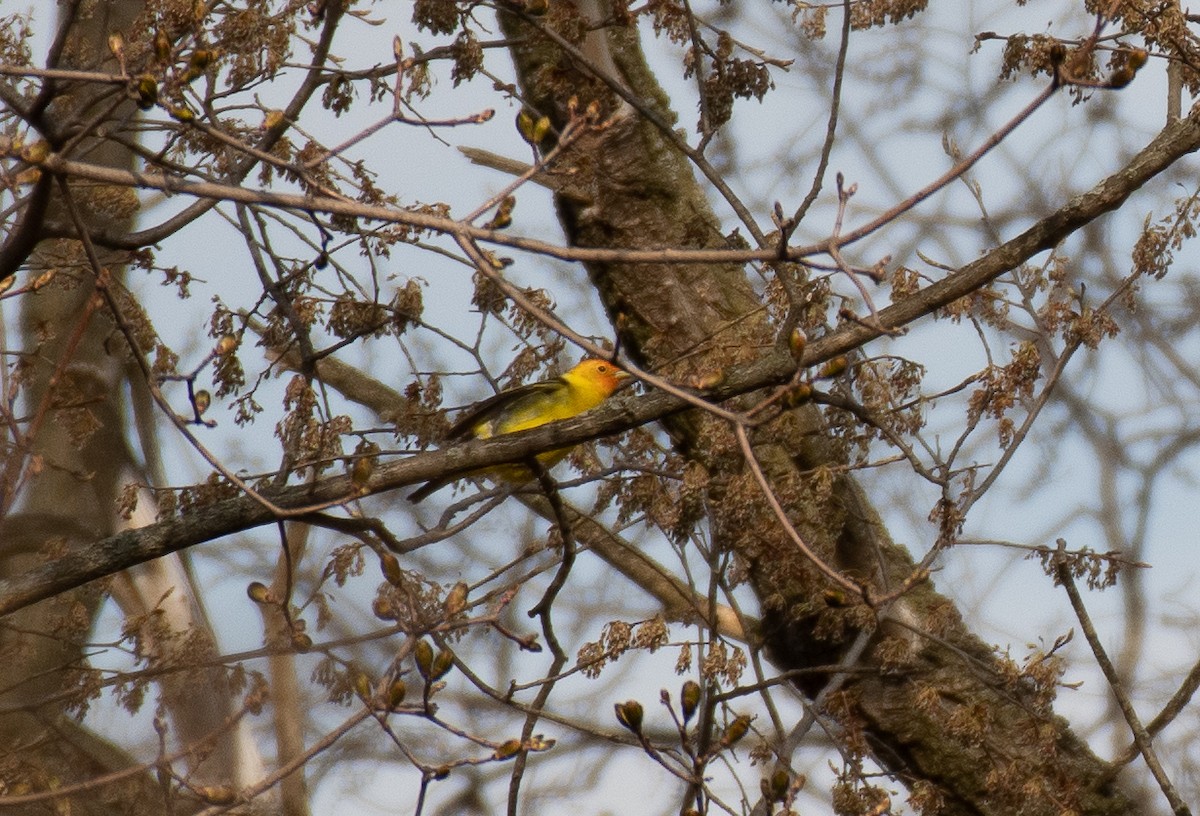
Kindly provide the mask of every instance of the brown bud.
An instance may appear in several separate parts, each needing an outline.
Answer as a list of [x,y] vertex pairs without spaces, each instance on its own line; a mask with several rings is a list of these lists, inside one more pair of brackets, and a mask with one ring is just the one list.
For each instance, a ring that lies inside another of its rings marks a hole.
[[233,788],[226,785],[214,785],[212,786],[202,786],[194,789],[197,795],[207,803],[215,805],[229,805],[235,803],[237,798]]
[[846,371],[849,365],[848,358],[844,355],[839,355],[827,361],[819,370],[817,374],[817,378],[830,379],[838,377]]
[[630,700],[623,703],[614,704],[614,710],[618,721],[635,735],[641,736],[644,711],[640,703],[634,700]]
[[195,392],[193,399],[194,407],[197,415],[203,415],[210,407],[212,398],[210,393],[206,390],[200,390]]
[[306,653],[312,649],[313,643],[312,638],[307,634],[303,632],[294,632],[291,639],[293,648],[300,653]]
[[365,673],[359,672],[354,678],[354,688],[359,697],[364,700],[370,700],[373,695],[373,690],[370,678]]
[[1136,71],[1127,65],[1114,71],[1110,76],[1108,86],[1114,89],[1120,89],[1129,85],[1135,77]]
[[164,29],[157,29],[154,40],[154,48],[156,57],[160,63],[168,63],[171,57],[172,45],[169,37]]
[[142,110],[149,110],[154,106],[158,98],[158,85],[154,77],[148,74],[143,74],[138,79],[135,87],[138,107]]
[[447,595],[443,605],[446,615],[451,617],[457,615],[465,609],[468,596],[469,588],[466,583],[460,581],[455,584]]
[[687,680],[683,685],[681,689],[681,707],[683,720],[686,724],[692,718],[700,702],[702,689],[698,683],[692,680]]
[[849,597],[845,591],[839,588],[835,588],[831,587],[826,589],[822,592],[822,598],[828,607],[844,607],[849,605]]
[[515,208],[516,200],[515,196],[509,195],[500,202],[492,219],[485,224],[485,228],[498,230],[503,229],[511,225],[512,221],[512,214]]
[[723,371],[713,371],[693,376],[689,380],[688,385],[700,391],[706,391],[716,387],[726,380],[726,373]]
[[791,777],[787,770],[783,768],[777,768],[770,778],[769,787],[774,801],[782,801],[786,798],[791,782]]
[[881,799],[869,810],[863,816],[883,816],[891,811],[892,807],[892,803],[889,796],[885,793],[880,792]]
[[398,708],[404,701],[407,691],[406,685],[403,680],[397,678],[389,685],[387,694],[388,706],[393,710]]
[[526,748],[531,751],[540,752],[547,751],[553,748],[556,744],[556,740],[547,738],[540,734],[535,734],[530,737],[526,744]]
[[372,602],[372,611],[375,616],[382,620],[396,620],[396,613],[391,602],[386,598],[377,596]]
[[525,141],[531,144],[536,144],[534,137],[534,127],[535,121],[532,115],[526,109],[522,108],[518,113],[516,119],[516,124],[518,132]]
[[37,291],[50,283],[57,274],[57,270],[51,269],[38,276],[29,286],[30,290]]
[[810,383],[799,383],[788,390],[781,399],[781,406],[786,409],[791,409],[811,401],[813,393],[813,389]]
[[749,730],[750,718],[745,715],[738,715],[727,727],[721,738],[721,744],[725,746],[731,746],[735,744],[743,738]]
[[274,600],[268,587],[264,584],[255,580],[247,586],[247,594],[250,599],[256,603],[261,604],[268,604],[273,602]]
[[216,354],[220,356],[225,356],[236,350],[239,344],[239,340],[237,336],[230,333],[222,335],[218,340],[215,349]]
[[388,552],[383,552],[379,554],[381,570],[388,583],[394,586],[402,586],[403,574],[398,560],[395,555]]
[[514,738],[506,741],[496,748],[493,755],[495,759],[500,760],[510,759],[520,752],[522,745],[520,740]]
[[39,140],[23,146],[20,150],[21,159],[31,164],[41,164],[52,153],[49,143],[43,140]]
[[193,51],[189,59],[189,70],[193,69],[200,72],[205,71],[216,59],[218,55],[217,51],[213,49],[207,49],[199,48]]
[[796,327],[791,332],[788,339],[789,349],[794,359],[798,362],[802,360],[804,351],[807,343],[807,335],[801,327]]
[[[372,456],[358,456],[353,462],[350,472],[351,483],[358,489],[365,489],[369,484],[375,468],[375,458]],[[397,561],[397,570],[399,566]]]
[[434,658],[433,648],[426,640],[419,640],[414,647],[414,659],[418,670],[421,675],[426,681],[430,680],[432,666]]
[[453,667],[453,653],[447,649],[442,649],[436,656],[433,661],[431,668],[431,675],[430,679],[435,681],[440,679],[446,675]]

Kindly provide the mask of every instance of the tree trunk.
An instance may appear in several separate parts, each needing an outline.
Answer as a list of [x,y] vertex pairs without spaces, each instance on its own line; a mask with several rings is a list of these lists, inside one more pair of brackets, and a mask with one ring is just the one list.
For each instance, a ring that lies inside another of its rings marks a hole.
[[[133,189],[72,183],[65,194],[58,179],[45,174],[26,203],[20,232],[27,240],[4,247],[6,273],[23,264],[50,279],[35,296],[22,298],[21,328],[24,348],[25,456],[10,456],[3,479],[3,576],[20,575],[71,545],[94,541],[130,525],[119,513],[119,496],[127,484],[145,479],[127,442],[126,387],[143,388],[140,371],[127,383],[132,366],[127,340],[119,330],[104,292],[132,313],[131,302],[122,300],[125,253],[106,252],[76,240],[42,240],[41,225],[50,221],[97,230],[130,231],[138,205]],[[222,668],[179,671],[179,666],[216,653],[212,636],[199,613],[176,556],[139,566],[102,586],[95,584],[46,600],[7,619],[0,650],[23,657],[11,665],[0,706],[13,713],[0,715],[0,743],[17,749],[0,757],[8,790],[34,793],[136,767],[136,762],[77,723],[71,712],[86,709],[100,675],[88,675],[83,646],[106,589],[111,589],[128,617],[146,667],[165,669],[157,683],[175,731],[167,746],[190,746],[186,757],[171,763],[196,786],[235,784],[241,773],[255,773],[255,762],[238,747],[231,692]],[[125,129],[138,113],[124,86],[111,84],[46,80],[41,97],[24,101],[40,136],[60,151],[68,144],[91,161],[111,167],[132,168],[134,154],[110,136]],[[118,73],[149,46],[141,1],[60,4],[61,51],[55,66]],[[146,771],[109,786],[88,786],[70,805],[86,813],[161,813],[171,790]],[[155,513],[144,495],[134,523],[152,523]],[[141,31],[144,42],[127,44],[122,37]],[[141,687],[126,688],[131,701],[142,695]],[[108,133],[92,137],[102,121]]]

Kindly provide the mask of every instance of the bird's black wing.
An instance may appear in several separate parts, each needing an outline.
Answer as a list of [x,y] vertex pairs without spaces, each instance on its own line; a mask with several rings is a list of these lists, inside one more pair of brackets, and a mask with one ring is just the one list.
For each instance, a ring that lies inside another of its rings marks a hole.
[[505,390],[470,406],[459,415],[447,433],[446,440],[457,440],[469,437],[473,428],[479,424],[494,419],[504,410],[530,397],[561,388],[566,382],[556,377],[549,379],[524,385]]
[[[447,433],[446,441],[455,441],[470,437],[474,428],[497,417],[503,411],[525,400],[559,388],[567,384],[560,378],[553,378],[546,380],[520,386],[500,392],[469,407],[458,417]],[[428,482],[409,495],[408,500],[414,504],[419,502],[442,487],[460,477],[452,477]]]

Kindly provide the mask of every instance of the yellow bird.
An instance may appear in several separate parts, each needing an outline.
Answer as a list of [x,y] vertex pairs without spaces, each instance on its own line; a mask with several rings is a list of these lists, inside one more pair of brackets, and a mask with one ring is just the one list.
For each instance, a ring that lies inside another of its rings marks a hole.
[[[466,409],[449,430],[447,440],[471,438],[483,439],[536,427],[553,421],[571,418],[600,405],[631,377],[607,360],[588,358],[560,376],[503,391]],[[512,465],[505,465],[484,470],[507,481],[520,482],[533,477],[528,468]],[[417,503],[453,480],[448,478],[428,482],[409,496],[409,501]],[[571,449],[565,448],[539,454],[537,458],[542,467],[550,468],[563,459]]]

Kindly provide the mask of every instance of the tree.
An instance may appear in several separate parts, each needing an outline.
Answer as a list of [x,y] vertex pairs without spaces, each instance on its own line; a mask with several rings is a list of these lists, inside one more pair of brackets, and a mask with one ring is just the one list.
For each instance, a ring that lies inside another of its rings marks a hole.
[[[972,6],[996,28],[947,26],[918,2],[743,4],[419,0],[395,12],[336,3],[113,6],[110,20],[86,2],[67,3],[44,61],[30,51],[42,18],[10,17],[3,52],[5,230],[0,269],[23,323],[10,331],[6,373],[5,572],[0,584],[6,653],[27,656],[3,703],[5,807],[113,810],[321,810],[363,762],[388,770],[389,794],[422,813],[556,808],[597,795],[614,807],[709,812],[1121,813],[1188,810],[1196,767],[1182,723],[1200,673],[1188,648],[1151,674],[1138,657],[1174,641],[1143,575],[1175,530],[1155,512],[1192,473],[1193,286],[1172,268],[1192,234],[1197,196],[1184,159],[1200,145],[1200,120],[1177,110],[1195,82],[1196,39],[1179,4],[1119,3],[1060,11],[1051,37],[1006,4]],[[641,393],[564,423],[437,449],[456,407],[585,355],[610,357],[642,382]],[[1122,593],[1121,649],[1112,658],[1090,612],[1098,599],[1078,585]],[[1105,717],[1055,713],[1073,706],[1076,671],[1105,691]],[[536,476],[523,486],[478,479],[480,468],[525,461]],[[401,488],[450,475],[464,479],[414,509]],[[571,473],[536,467],[533,454],[574,445]],[[1166,127],[1136,136],[1159,97],[1168,99]],[[1071,618],[1028,615],[1032,596]],[[1016,573],[1028,584],[1016,592],[989,585]],[[1135,93],[1165,74],[1163,94]]]

